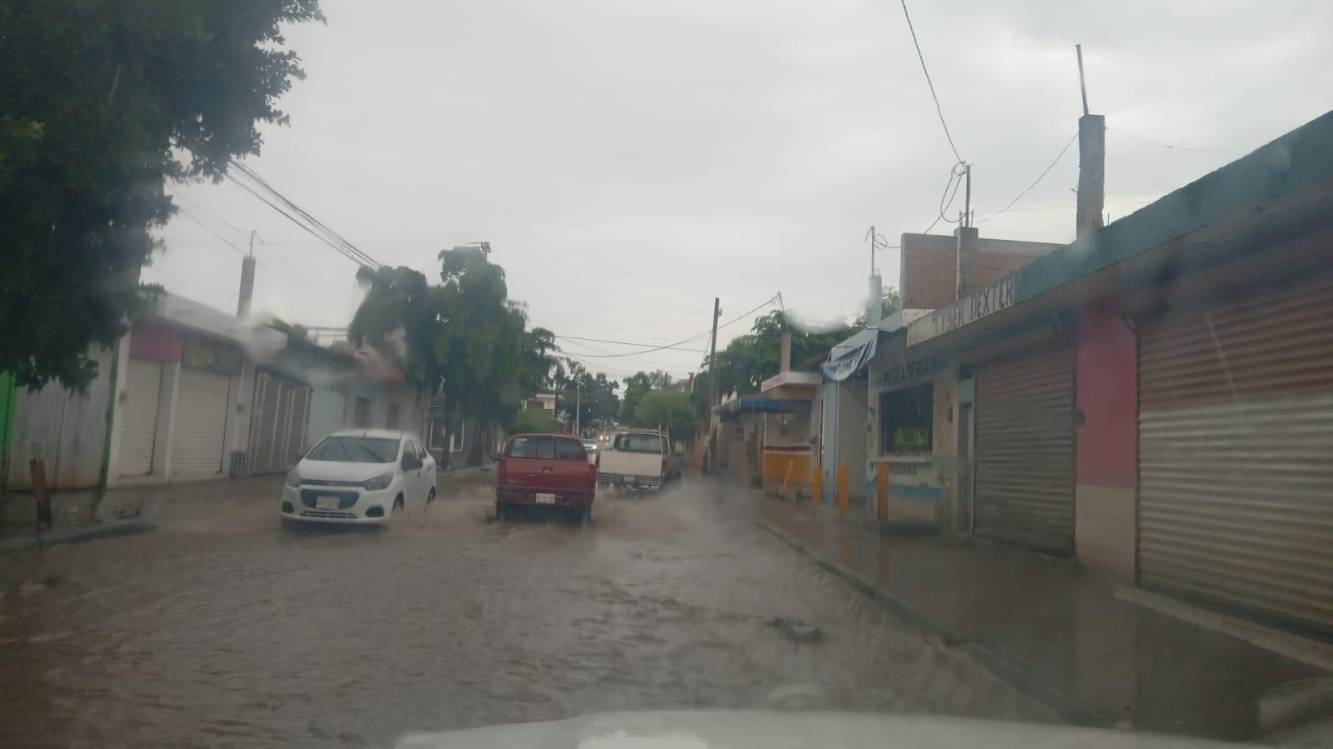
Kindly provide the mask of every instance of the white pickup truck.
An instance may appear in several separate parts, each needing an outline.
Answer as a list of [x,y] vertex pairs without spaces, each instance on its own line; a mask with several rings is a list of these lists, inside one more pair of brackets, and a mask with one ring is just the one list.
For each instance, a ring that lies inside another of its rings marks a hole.
[[656,490],[680,475],[679,462],[672,453],[669,435],[661,430],[640,429],[636,430],[623,430],[615,433],[601,454],[598,473],[598,484],[604,487],[634,490]]

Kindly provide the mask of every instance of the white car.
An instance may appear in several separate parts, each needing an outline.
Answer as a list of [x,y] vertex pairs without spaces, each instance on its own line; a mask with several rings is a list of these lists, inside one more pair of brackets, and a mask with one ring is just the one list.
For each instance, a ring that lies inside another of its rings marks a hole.
[[436,463],[418,439],[397,432],[378,430],[345,430],[329,435],[314,446],[288,475],[282,491],[281,512],[284,520],[311,522],[364,524],[386,524],[395,512],[407,506],[432,502],[436,494]]

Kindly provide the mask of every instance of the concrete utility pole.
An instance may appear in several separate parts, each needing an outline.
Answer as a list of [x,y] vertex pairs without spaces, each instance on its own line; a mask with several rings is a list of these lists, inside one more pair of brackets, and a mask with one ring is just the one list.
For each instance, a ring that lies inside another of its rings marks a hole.
[[718,322],[721,313],[720,306],[720,298],[715,297],[712,321],[712,331],[710,345],[709,360],[710,382],[710,407],[717,405],[719,395],[715,360],[717,339],[716,341]]
[[581,429],[581,380],[576,380],[576,414],[575,433],[578,437],[582,438]]
[[1080,239],[1103,227],[1105,164],[1105,116],[1089,114],[1081,46],[1076,44],[1083,112],[1079,120],[1078,136],[1080,153],[1076,216],[1076,237]]
[[253,252],[256,232],[252,230],[250,237],[249,254],[243,258],[241,279],[237,312],[237,318],[245,317],[250,313],[254,286],[256,261]]

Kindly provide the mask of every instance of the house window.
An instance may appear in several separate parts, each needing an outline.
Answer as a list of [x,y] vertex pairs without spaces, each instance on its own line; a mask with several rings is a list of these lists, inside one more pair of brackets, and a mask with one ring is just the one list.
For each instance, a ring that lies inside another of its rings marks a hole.
[[464,433],[466,421],[460,420],[452,431],[450,437],[450,452],[457,452],[464,449]]
[[395,403],[387,405],[386,424],[386,429],[398,429],[400,418],[400,405]]
[[880,454],[931,454],[933,442],[933,384],[926,384],[881,394],[880,401]]

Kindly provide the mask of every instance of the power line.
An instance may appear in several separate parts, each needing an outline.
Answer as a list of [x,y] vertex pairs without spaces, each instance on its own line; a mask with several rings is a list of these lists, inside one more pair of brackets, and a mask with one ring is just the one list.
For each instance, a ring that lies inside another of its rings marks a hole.
[[336,243],[322,236],[314,229],[272,201],[262,195],[250,186],[228,174],[228,178],[236,185],[249,193],[256,198],[323,243],[358,265],[366,265],[363,261]]
[[[614,345],[633,346],[647,348],[651,348],[657,345],[608,339],[562,335],[556,334],[554,338],[576,341],[613,344]],[[673,347],[672,350],[684,351],[694,353],[705,353],[707,349],[690,349]]]
[[280,206],[258,192],[256,188],[239,179],[229,170],[226,174],[227,178],[240,187],[328,246],[359,265],[377,267],[381,265],[359,248],[288,198],[267,182],[252,169],[234,160],[231,165],[251,180],[259,187],[285,206]]
[[940,122],[949,145],[957,161],[964,161],[955,145],[943,114],[940,102],[931,78],[908,11],[906,0],[901,0],[901,4],[920,64],[934,102]]
[[306,211],[271,185],[267,181],[251,168],[238,162],[232,162],[235,167],[239,171],[322,233],[326,238],[339,245],[363,263],[377,268],[379,264],[344,237]]
[[239,253],[244,255],[245,251],[225,237],[213,229],[198,218],[180,206],[176,206],[177,210],[183,215],[198,225],[206,231]]
[[198,203],[186,197],[183,193],[178,192],[172,194],[173,200],[182,200],[189,204],[202,213],[207,214],[218,221],[226,227],[238,233],[243,237],[247,237],[249,232],[235,226],[213,212],[206,210]]
[[1220,149],[1173,145],[1142,138],[1128,133],[1118,128],[1114,129],[1107,127],[1107,131],[1112,131],[1125,138],[1142,144],[1149,145],[1169,150],[1187,151],[1201,153],[1215,153],[1219,154],[1228,152]]
[[1062,158],[1077,138],[1078,134],[1076,131],[1064,145],[1056,156],[1037,177],[1034,181],[1025,188],[1000,210],[982,219],[980,223],[984,223],[1004,213],[1010,209],[1040,182],[1054,167]]
[[[952,205],[962,182],[960,178],[963,174],[957,168],[964,163],[960,162],[950,168],[950,176],[941,196],[936,218],[921,234],[927,234],[942,220],[954,222],[945,218],[944,214]],[[952,186],[953,192],[949,194]],[[946,195],[949,195],[946,203]],[[954,180],[958,180],[956,185]]]
[[[668,349],[673,349],[695,340],[709,336],[711,331],[704,332],[673,343],[646,349],[642,351],[599,355],[585,355],[593,358],[620,358],[645,354]],[[764,307],[774,303],[779,297],[775,294],[764,302],[735,318],[718,326],[719,330],[740,320]]]

